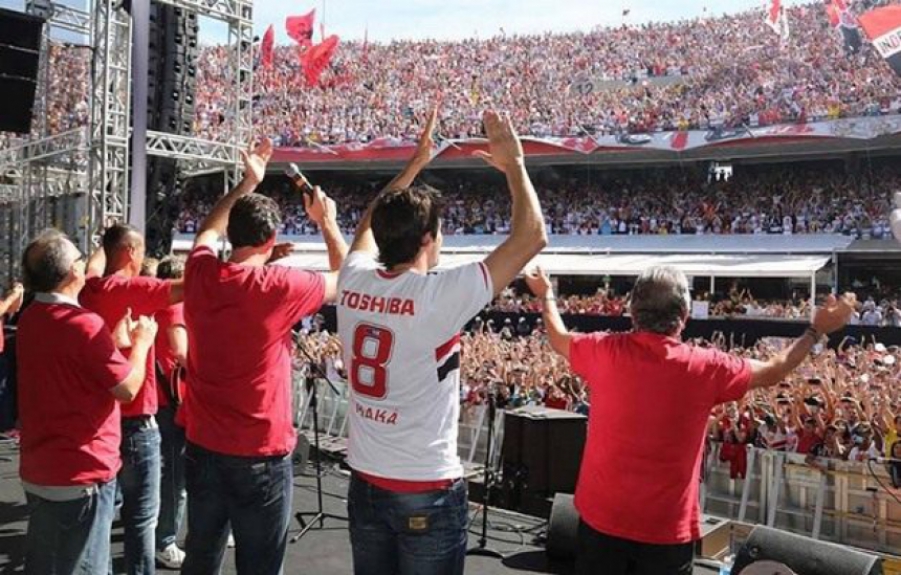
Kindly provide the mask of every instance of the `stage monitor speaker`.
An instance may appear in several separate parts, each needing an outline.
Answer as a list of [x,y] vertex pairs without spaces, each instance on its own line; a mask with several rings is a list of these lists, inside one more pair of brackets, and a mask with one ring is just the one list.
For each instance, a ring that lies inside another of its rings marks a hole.
[[557,493],[554,498],[549,520],[546,545],[546,552],[549,557],[555,559],[572,559],[576,557],[579,521],[579,515],[574,505],[574,496],[569,494]]
[[732,572],[736,575],[751,575],[758,568],[752,567],[755,563],[768,562],[782,564],[798,575],[882,575],[881,561],[878,556],[850,549],[844,546],[817,541],[810,538],[767,527],[759,526],[753,530],[737,556]]
[[44,20],[38,17],[8,10],[0,9],[0,91],[3,95],[4,104],[0,109],[0,132],[28,133],[31,128],[40,55],[40,46]]

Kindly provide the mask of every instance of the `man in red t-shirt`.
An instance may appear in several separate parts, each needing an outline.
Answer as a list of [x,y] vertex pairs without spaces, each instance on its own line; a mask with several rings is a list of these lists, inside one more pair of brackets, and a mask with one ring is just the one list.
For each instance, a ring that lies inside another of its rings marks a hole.
[[[157,561],[166,568],[179,570],[184,560],[184,553],[175,542],[183,521],[186,500],[184,469],[184,454],[185,442],[183,412],[179,407],[184,394],[184,369],[187,364],[188,342],[187,330],[184,318],[184,303],[177,303],[159,312],[154,316],[158,324],[158,332],[155,343],[158,375],[157,388],[158,409],[157,418],[161,439],[161,457],[162,461],[159,517],[156,529]],[[161,261],[157,269],[157,277],[162,280],[182,280],[184,273],[184,257],[170,256]]]
[[603,572],[612,575],[638,572],[653,575],[691,574],[694,541],[699,540],[699,475],[708,420],[714,405],[741,399],[750,388],[775,385],[801,364],[822,336],[845,327],[857,302],[851,293],[837,302],[832,296],[823,308],[818,309],[812,326],[783,353],[766,362],[750,361],[710,348],[693,347],[679,339],[689,317],[690,299],[686,276],[673,268],[653,267],[640,274],[629,300],[634,331],[622,334],[570,334],[562,322],[549,279],[539,270],[528,274],[526,280],[533,293],[544,301],[544,316],[551,348],[569,360],[573,370],[585,380],[592,396],[587,439],[576,492],[576,506],[581,516],[576,572],[582,574]]
[[[155,418],[157,411],[155,357],[152,347],[146,360],[144,384],[135,400],[122,406],[122,467],[118,482],[123,502],[121,513],[125,534],[125,570],[130,575],[153,574],[155,567],[155,530],[159,509],[161,463],[159,430]],[[80,303],[103,318],[108,328],[113,331],[118,321],[130,311],[134,315],[151,316],[182,299],[182,283],[165,281],[140,275],[145,258],[145,243],[142,234],[130,225],[116,224],[104,231],[101,247],[95,251],[88,262],[86,284],[80,295]]]
[[[218,573],[223,556],[229,522],[236,542],[236,565],[238,574],[273,575],[281,574],[291,513],[293,471],[290,457],[296,442],[291,405],[291,379],[292,329],[302,318],[315,312],[324,302],[335,300],[337,273],[348,250],[336,221],[336,205],[318,189],[304,199],[308,216],[322,230],[333,272],[322,274],[268,264],[274,255],[286,252],[274,243],[282,219],[277,205],[271,199],[250,192],[262,181],[273,146],[267,139],[250,154],[245,154],[245,180],[218,202],[200,228],[185,270],[185,315],[190,345],[187,370],[187,390],[184,404],[186,427],[186,482],[188,494],[188,531],[182,575]],[[219,261],[214,249],[225,232],[233,250],[228,262]]]
[[78,305],[78,296],[85,283],[85,261],[75,246],[60,232],[46,232],[33,241],[24,252],[23,267],[28,288],[35,293],[35,302],[26,309],[18,323],[17,342],[20,417],[22,426],[20,473],[31,511],[26,542],[25,570],[29,573],[105,573],[110,563],[110,534],[114,511],[116,476],[121,466],[120,449],[121,435],[119,402],[131,402],[140,392],[145,380],[146,359],[156,333],[156,323],[145,317],[124,328],[131,348],[130,358],[123,357],[103,319]]

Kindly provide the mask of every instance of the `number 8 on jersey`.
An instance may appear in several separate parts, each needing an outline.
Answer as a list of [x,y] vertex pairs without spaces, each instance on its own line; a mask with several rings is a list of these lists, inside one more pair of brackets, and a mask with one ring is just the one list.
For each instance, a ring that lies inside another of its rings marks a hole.
[[389,329],[369,324],[359,324],[354,331],[352,357],[349,376],[355,392],[376,399],[383,399],[387,396],[388,376],[388,370],[387,365],[391,358],[394,341],[394,335]]

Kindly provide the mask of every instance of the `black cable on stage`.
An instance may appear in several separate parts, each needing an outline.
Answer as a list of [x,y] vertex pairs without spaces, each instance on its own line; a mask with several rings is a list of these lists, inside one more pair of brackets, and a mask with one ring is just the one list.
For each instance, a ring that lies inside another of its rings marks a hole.
[[893,491],[886,486],[875,472],[872,466],[873,463],[873,459],[868,459],[867,466],[870,472],[873,477],[883,490],[887,493],[901,506],[901,500],[895,495]]

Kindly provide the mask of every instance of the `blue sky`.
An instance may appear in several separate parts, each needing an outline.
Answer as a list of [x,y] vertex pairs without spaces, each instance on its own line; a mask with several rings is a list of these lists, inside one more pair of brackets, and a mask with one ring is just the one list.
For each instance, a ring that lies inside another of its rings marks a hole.
[[[286,43],[283,21],[288,14],[302,14],[316,7],[319,21],[325,21],[326,33],[336,33],[347,39],[362,38],[366,28],[370,41],[386,41],[393,38],[414,39],[457,39],[477,36],[484,37],[494,35],[503,27],[508,34],[554,31],[589,30],[596,26],[620,25],[622,10],[628,7],[631,11],[627,21],[634,24],[650,21],[673,20],[700,16],[707,5],[709,15],[737,12],[764,6],[763,0],[647,0],[643,1],[609,0],[282,0],[256,0],[255,17],[257,31],[260,36],[270,23],[275,23],[278,43]],[[202,20],[201,29],[202,39],[207,42],[224,41],[225,28]],[[25,0],[0,0],[0,6],[21,9]],[[84,0],[63,0],[70,3],[81,4]]]

